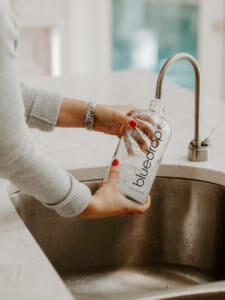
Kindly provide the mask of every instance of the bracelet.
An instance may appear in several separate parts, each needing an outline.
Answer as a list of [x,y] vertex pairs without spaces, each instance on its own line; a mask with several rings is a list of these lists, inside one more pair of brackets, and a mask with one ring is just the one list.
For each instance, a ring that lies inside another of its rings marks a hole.
[[96,103],[95,102],[91,102],[87,104],[89,105],[88,106],[85,119],[85,123],[86,129],[91,130],[95,129],[94,128],[95,118],[96,107]]

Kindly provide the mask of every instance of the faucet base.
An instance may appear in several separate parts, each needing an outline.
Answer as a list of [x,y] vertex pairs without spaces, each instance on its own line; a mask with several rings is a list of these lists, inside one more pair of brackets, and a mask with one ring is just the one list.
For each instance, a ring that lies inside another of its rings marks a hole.
[[192,142],[191,142],[188,147],[188,158],[190,161],[201,162],[208,161],[212,159],[213,149],[211,144],[208,145],[194,146]]

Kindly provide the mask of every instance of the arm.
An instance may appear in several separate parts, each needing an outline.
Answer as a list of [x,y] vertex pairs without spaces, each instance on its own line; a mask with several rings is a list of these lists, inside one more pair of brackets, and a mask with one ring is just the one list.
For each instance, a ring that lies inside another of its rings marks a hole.
[[[63,99],[61,95],[43,90],[28,87],[21,83],[21,89],[22,91],[25,109],[25,113],[27,124],[31,127],[37,128],[44,131],[52,131],[55,126],[62,127],[74,127],[85,128],[85,118],[88,102],[67,98]],[[130,105],[113,106],[109,105],[98,104],[96,110],[96,119],[95,121],[94,130],[114,135],[121,136],[126,126],[133,128],[137,125],[137,122],[130,117],[132,113],[141,110]],[[141,130],[151,138],[153,133],[149,131],[149,127],[139,120],[138,128]],[[136,132],[135,138],[141,149],[145,149],[147,146],[141,135]]]
[[59,214],[68,217],[74,216],[82,212],[87,206],[91,198],[90,192],[88,188],[74,179],[66,172],[58,167],[49,157],[39,150],[32,142],[29,135],[29,131],[25,122],[24,113],[24,109],[20,87],[17,74],[16,63],[16,53],[15,46],[17,39],[17,30],[12,19],[12,13],[10,9],[8,0],[0,3],[0,98],[0,176],[9,180],[14,184],[22,191],[32,196],[49,207],[56,210]]
[[62,95],[44,90],[40,89],[32,88],[28,86],[23,83],[20,84],[25,110],[25,115],[26,121],[29,127],[33,128],[37,128],[43,131],[52,131],[56,126],[61,127],[80,127],[84,128],[85,126],[84,120],[88,104],[87,102],[73,99],[69,98],[63,98]]

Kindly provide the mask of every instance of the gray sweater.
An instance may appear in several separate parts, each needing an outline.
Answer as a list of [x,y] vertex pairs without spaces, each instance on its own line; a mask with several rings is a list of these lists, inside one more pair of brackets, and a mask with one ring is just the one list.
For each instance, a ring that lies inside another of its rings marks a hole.
[[62,99],[61,95],[50,93],[46,91],[34,89],[19,83],[16,61],[16,52],[18,41],[18,28],[17,21],[9,5],[9,0],[0,0],[0,176],[9,180],[21,191],[33,197],[62,216],[67,217],[72,217],[77,215],[83,211],[87,206],[90,200],[91,196],[90,190],[84,185],[75,180],[69,173],[57,166],[55,162],[38,148],[31,140],[28,126],[39,128],[40,130],[49,131],[53,130],[56,124]]

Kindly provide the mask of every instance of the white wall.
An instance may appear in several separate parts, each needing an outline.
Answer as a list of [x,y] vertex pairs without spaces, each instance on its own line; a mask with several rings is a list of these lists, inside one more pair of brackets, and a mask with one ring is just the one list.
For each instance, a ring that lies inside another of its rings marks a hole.
[[110,70],[111,58],[111,0],[69,0],[69,13],[68,17],[69,23],[69,31],[68,42],[70,65],[70,73],[80,73],[97,71],[106,71]]
[[[46,67],[46,61],[42,54],[45,53],[48,60],[52,61],[52,52],[56,49],[51,49],[49,45],[52,39],[52,33],[56,33],[56,37],[60,38],[60,59],[61,67],[56,67],[61,70],[61,75],[75,73],[98,72],[110,71],[111,67],[111,0],[37,0],[13,0],[13,5],[16,12],[19,17],[21,29],[21,47],[19,55],[20,66],[21,72],[24,76],[36,74],[36,76],[49,75],[53,75],[56,68],[53,67]],[[47,31],[49,34],[47,41],[46,35]],[[38,41],[42,47],[37,47]],[[55,56],[59,54],[57,49]]]
[[[52,32],[57,32],[60,38],[61,44],[59,56],[61,64],[61,74],[81,73],[92,72],[102,72],[111,70],[111,19],[112,15],[111,0],[20,0],[12,0],[16,11],[20,18],[22,29],[21,42],[23,54],[19,58],[22,73],[39,76],[44,75],[52,75],[54,70],[53,66],[46,62],[46,58],[52,61],[52,52],[54,48],[49,47]],[[199,23],[199,36],[198,45],[199,51],[198,55],[202,73],[203,90],[210,94],[220,98],[225,98],[224,70],[225,66],[224,54],[225,46],[224,40],[225,32],[225,0],[181,0],[195,3],[198,2],[200,6]],[[31,28],[37,28],[32,34]]]
[[13,0],[12,3],[14,9],[19,19],[21,34],[20,49],[18,58],[21,72],[24,77],[28,76],[32,76],[52,75],[54,69],[52,65],[51,66],[52,60],[51,58],[53,49],[51,47],[52,33],[57,31],[61,39],[61,54],[62,72],[66,72],[66,65],[64,61],[64,57],[67,57],[65,36],[66,28],[67,0],[62,1],[60,0]]
[[225,99],[225,89],[224,66],[225,68],[224,60],[225,46],[224,42],[224,38],[225,32],[224,33],[225,4],[225,0],[200,0],[199,33],[199,52],[198,54],[201,67],[203,88],[205,92],[210,94],[213,96]]

